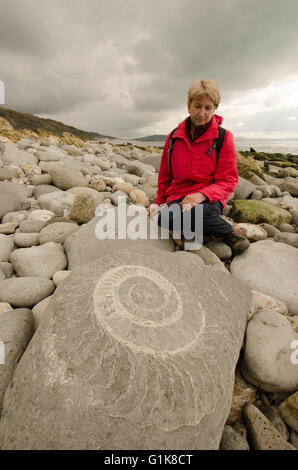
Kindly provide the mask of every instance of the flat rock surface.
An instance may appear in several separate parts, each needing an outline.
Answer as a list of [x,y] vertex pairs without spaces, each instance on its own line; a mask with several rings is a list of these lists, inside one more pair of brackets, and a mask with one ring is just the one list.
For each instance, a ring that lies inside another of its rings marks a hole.
[[[70,235],[65,242],[64,246],[68,259],[68,269],[72,270],[76,267],[80,266],[97,258],[100,258],[109,252],[121,249],[131,249],[143,247],[149,251],[152,248],[158,248],[169,251],[174,251],[174,244],[171,238],[161,240],[161,229],[158,230],[156,239],[150,239],[150,218],[144,213],[138,216],[138,220],[140,224],[144,223],[146,239],[130,239],[127,235],[127,231],[120,232],[118,221],[118,208],[112,207],[113,215],[112,219],[107,215],[95,217],[88,223],[80,228],[78,231]],[[115,238],[100,239],[99,236],[103,235],[103,229],[107,230],[107,226],[104,228],[106,220],[115,221],[115,231],[110,234],[115,233]],[[133,217],[127,216],[127,226]],[[127,238],[120,238],[124,236]]]
[[251,304],[251,295],[246,286],[224,273],[213,271],[192,259],[152,248],[149,253],[141,250],[121,251],[105,256],[80,268],[65,279],[53,296],[43,319],[23,357],[7,393],[3,417],[0,424],[0,447],[6,449],[217,449],[231,405],[235,369],[243,339],[247,314]]
[[23,308],[7,312],[0,315],[0,340],[4,345],[4,349],[5,353],[4,358],[4,364],[0,363],[0,415],[1,417],[2,406],[4,395],[8,385],[12,377],[17,364],[28,344],[34,332],[33,323],[33,318],[31,310]]

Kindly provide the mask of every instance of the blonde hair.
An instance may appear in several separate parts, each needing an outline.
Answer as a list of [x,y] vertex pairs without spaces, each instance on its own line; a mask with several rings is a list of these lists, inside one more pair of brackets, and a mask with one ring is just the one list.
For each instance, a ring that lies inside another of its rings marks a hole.
[[217,108],[220,102],[221,98],[219,89],[216,81],[210,78],[206,78],[193,82],[190,87],[188,93],[188,103],[190,104],[193,99],[200,99],[206,96],[213,102],[216,108]]

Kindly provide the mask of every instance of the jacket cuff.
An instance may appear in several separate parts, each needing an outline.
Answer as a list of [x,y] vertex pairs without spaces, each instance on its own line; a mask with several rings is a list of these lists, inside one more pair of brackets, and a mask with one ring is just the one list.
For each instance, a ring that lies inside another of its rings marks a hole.
[[214,201],[213,200],[212,198],[208,193],[207,187],[205,191],[205,189],[200,189],[198,192],[202,193],[207,199],[208,204],[209,203]]
[[163,201],[161,200],[156,198],[155,203],[156,204],[160,206],[160,205],[165,203],[167,201]]

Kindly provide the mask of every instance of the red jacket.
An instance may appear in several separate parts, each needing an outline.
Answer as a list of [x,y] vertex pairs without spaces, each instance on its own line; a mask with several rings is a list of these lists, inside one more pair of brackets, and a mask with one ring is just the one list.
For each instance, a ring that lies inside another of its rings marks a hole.
[[186,119],[179,125],[173,136],[175,140],[171,154],[171,162],[173,181],[169,181],[168,156],[168,150],[170,138],[170,133],[167,138],[162,155],[160,168],[158,178],[158,186],[157,195],[155,203],[159,205],[163,203],[168,203],[192,193],[201,192],[209,199],[209,202],[220,201],[225,208],[227,202],[228,196],[232,193],[238,182],[237,163],[236,152],[233,135],[230,131],[226,130],[222,147],[220,151],[217,165],[216,160],[215,149],[207,156],[207,152],[213,143],[213,139],[218,138],[218,128],[224,119],[220,116],[214,114],[209,127],[200,137],[191,144],[188,139],[185,125]]

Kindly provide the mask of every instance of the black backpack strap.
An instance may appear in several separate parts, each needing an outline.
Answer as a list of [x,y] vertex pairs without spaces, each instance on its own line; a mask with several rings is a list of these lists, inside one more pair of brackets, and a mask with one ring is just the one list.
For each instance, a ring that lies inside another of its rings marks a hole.
[[170,139],[168,151],[168,165],[169,175],[170,179],[172,179],[171,162],[171,153],[173,149],[173,146],[175,139],[173,139],[173,135],[174,133],[177,129],[177,127],[171,132],[170,137]]
[[216,158],[216,162],[218,161],[219,155],[223,142],[226,131],[224,128],[220,127],[218,129],[218,138],[213,140],[213,142],[212,146],[208,149],[207,154],[208,156],[215,148]]
[[216,158],[216,163],[218,160],[220,151],[222,147],[224,138],[225,137],[226,129],[219,127],[219,135],[217,141],[216,148],[215,146]]

